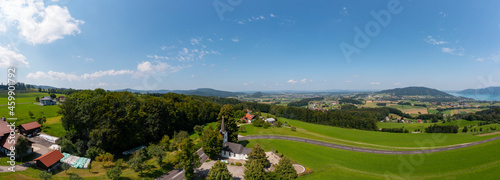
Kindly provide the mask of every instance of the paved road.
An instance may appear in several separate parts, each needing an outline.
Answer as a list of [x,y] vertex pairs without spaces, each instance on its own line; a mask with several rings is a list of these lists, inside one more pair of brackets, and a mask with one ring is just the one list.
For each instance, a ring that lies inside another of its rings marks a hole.
[[500,139],[500,136],[484,140],[471,143],[463,144],[449,147],[433,149],[424,150],[402,151],[382,150],[378,150],[349,146],[341,145],[325,142],[296,137],[281,136],[269,135],[255,135],[253,136],[246,136],[237,138],[240,141],[244,140],[257,139],[273,139],[288,140],[307,143],[312,144],[319,145],[332,148],[347,150],[360,152],[380,154],[391,154],[395,155],[406,154],[418,154],[438,152],[456,149],[472,146],[488,142],[495,140]]
[[[182,169],[175,169],[155,179],[158,180],[182,180],[185,178],[184,175],[184,170]],[[196,153],[197,153],[200,158],[200,163],[201,163],[205,162],[208,158],[208,157],[203,151],[201,147],[200,149],[198,149]]]

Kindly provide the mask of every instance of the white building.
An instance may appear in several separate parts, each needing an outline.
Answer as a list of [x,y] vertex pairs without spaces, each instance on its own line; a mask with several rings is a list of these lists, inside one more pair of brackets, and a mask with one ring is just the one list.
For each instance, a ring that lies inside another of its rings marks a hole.
[[273,124],[276,120],[273,118],[268,118],[263,121]]
[[40,99],[40,104],[44,106],[49,105],[55,105],[57,104],[57,100],[55,99],[50,98],[52,97],[46,96]]
[[223,136],[224,137],[222,150],[220,155],[225,158],[240,160],[247,160],[248,156],[248,155],[251,151],[251,148],[247,148],[242,146],[241,144],[229,142],[227,140],[228,138],[227,131],[225,131],[224,118],[222,118],[222,120],[220,132]]

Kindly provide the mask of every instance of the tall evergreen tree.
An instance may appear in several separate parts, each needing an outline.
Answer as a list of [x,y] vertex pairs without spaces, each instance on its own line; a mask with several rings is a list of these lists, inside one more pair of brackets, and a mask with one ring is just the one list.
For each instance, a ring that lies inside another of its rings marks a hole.
[[265,167],[257,161],[253,161],[249,162],[247,160],[246,168],[244,171],[244,178],[247,180],[262,180],[267,179],[267,174],[265,171]]
[[203,152],[207,155],[212,159],[216,159],[218,155],[221,151],[223,143],[223,139],[221,135],[211,126],[210,126],[203,131],[203,136],[201,137],[203,144],[202,143]]
[[255,144],[252,150],[248,155],[247,165],[251,163],[252,162],[256,162],[262,166],[263,168],[268,167],[270,162],[269,161],[264,151],[260,145],[259,144]]
[[185,178],[188,180],[192,179],[195,177],[194,170],[196,167],[200,165],[199,158],[199,157],[196,153],[196,148],[193,143],[192,139],[188,138],[181,141],[183,142],[179,144],[180,151],[178,155],[179,161],[180,163],[175,166],[177,168],[183,168],[185,172]]
[[212,167],[209,172],[207,178],[206,176],[206,180],[230,180],[232,179],[232,175],[227,168],[227,164],[220,161],[217,161]]
[[287,180],[297,178],[297,173],[292,164],[289,158],[285,156],[280,160],[278,164],[275,168],[275,171],[278,176],[278,179],[281,180]]

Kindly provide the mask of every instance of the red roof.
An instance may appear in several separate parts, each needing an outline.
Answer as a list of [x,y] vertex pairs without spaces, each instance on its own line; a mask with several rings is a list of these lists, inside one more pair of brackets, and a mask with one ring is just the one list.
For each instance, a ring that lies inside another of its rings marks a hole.
[[[15,146],[15,143],[9,144],[7,140],[9,139],[8,136],[3,136],[5,137],[1,138],[0,142],[0,146],[5,148],[6,149],[10,150],[11,145],[12,146]],[[19,135],[20,134],[16,133],[15,137],[14,141],[15,139],[14,143],[15,141],[16,143],[19,136]]]
[[246,114],[245,118],[249,120],[253,119],[255,116],[250,114]]
[[38,128],[42,127],[41,126],[38,122],[34,121],[32,122],[19,125],[24,128],[26,130],[30,130]]
[[57,150],[54,150],[41,156],[33,160],[35,161],[39,161],[47,167],[49,167],[56,163],[57,162],[65,156]]
[[0,121],[0,137],[4,136],[6,134],[10,133],[10,127],[7,125],[9,125],[8,122],[1,120]]

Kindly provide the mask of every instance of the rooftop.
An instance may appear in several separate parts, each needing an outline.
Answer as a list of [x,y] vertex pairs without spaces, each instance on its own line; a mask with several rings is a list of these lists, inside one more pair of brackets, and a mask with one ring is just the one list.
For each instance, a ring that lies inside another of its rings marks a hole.
[[32,122],[19,125],[24,128],[26,130],[30,130],[38,128],[42,127],[41,126],[38,122],[34,121]]
[[56,163],[57,162],[65,156],[60,152],[56,150],[54,150],[41,156],[33,160],[35,161],[39,161],[47,167],[49,167]]
[[230,142],[226,142],[226,146],[224,146],[222,150],[232,152],[236,154],[248,154],[250,153],[252,149],[244,147],[240,144]]

